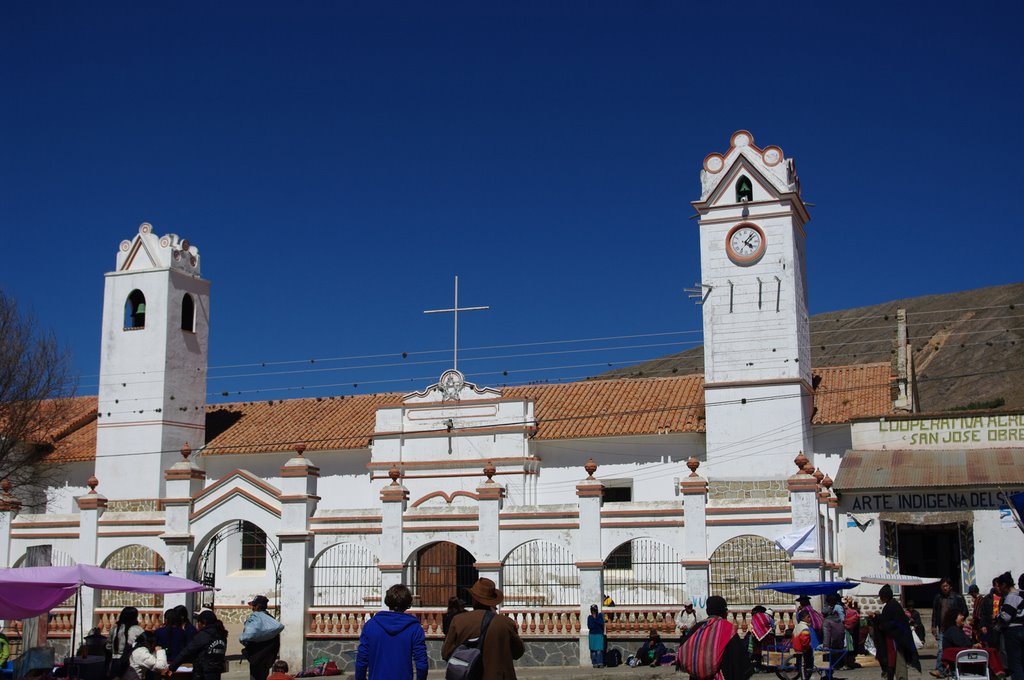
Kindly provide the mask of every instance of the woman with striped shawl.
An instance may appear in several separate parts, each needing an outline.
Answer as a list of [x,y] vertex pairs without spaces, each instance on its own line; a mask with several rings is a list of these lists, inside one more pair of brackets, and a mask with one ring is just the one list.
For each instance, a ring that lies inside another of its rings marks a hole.
[[737,636],[734,624],[725,618],[728,611],[726,601],[721,596],[712,596],[707,599],[706,608],[708,618],[697,627],[680,649],[678,660],[680,667],[687,672],[692,680],[747,680],[754,672],[746,647]]
[[763,647],[775,645],[775,622],[771,610],[761,605],[756,605],[751,612],[750,627],[751,631],[748,642],[748,652],[756,668],[760,670],[764,666],[763,655]]

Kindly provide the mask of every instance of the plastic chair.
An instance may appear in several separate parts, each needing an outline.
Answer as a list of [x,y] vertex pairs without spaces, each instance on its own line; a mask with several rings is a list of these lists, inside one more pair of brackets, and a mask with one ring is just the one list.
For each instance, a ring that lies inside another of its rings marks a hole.
[[[965,649],[960,651],[956,654],[954,667],[955,671],[955,676],[957,680],[988,680],[989,676],[989,671],[988,662],[989,656],[987,651],[980,649]],[[975,672],[963,672],[960,666],[970,666],[970,670]]]

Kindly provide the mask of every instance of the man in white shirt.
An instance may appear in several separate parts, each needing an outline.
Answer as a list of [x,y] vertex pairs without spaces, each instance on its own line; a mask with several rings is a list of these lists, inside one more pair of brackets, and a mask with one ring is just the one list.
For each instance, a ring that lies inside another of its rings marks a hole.
[[698,622],[698,618],[697,613],[692,602],[687,602],[675,618],[676,629],[680,636],[680,643],[684,642]]

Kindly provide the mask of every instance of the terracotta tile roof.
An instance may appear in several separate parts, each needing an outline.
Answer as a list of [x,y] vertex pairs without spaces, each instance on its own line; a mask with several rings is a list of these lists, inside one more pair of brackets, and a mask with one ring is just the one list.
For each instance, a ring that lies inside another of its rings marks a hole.
[[[502,391],[505,398],[530,398],[535,400],[535,415],[539,423],[535,438],[541,440],[655,434],[662,432],[704,432],[703,375],[658,378],[596,380],[572,383],[508,387]],[[309,451],[366,448],[374,431],[376,410],[381,406],[398,404],[403,394],[385,393],[347,397],[315,398],[217,404],[207,406],[206,452],[214,455],[291,451],[297,442],[305,442]],[[815,399],[814,424],[839,424],[858,418],[891,414],[889,364],[868,364],[856,366],[825,368],[814,371],[821,378]],[[96,430],[96,397],[78,397],[69,413],[68,425],[56,441],[52,460],[85,462],[94,458]]]
[[46,439],[49,444],[53,446],[53,450],[47,454],[47,460],[66,462],[81,462],[94,460],[95,446],[95,425],[97,409],[97,398],[93,396],[84,396],[49,402],[55,408],[61,409],[60,422]]
[[572,383],[513,387],[502,390],[505,397],[535,399],[535,417],[539,422],[536,440],[653,434],[660,432],[704,432],[703,375],[680,377],[615,380],[598,380]]
[[892,412],[891,377],[891,367],[889,363],[878,363],[847,366],[817,368],[813,371],[815,378],[820,377],[815,394],[815,412],[813,423],[818,425],[846,423],[852,419],[886,415]]
[[893,450],[871,451],[857,450],[848,452],[843,458],[833,486],[837,491],[867,489],[918,488],[955,486],[981,486],[991,489],[1024,484],[1024,449],[978,449],[974,450],[933,450],[925,451]]
[[398,402],[402,395],[394,393],[377,394],[317,399],[313,398],[211,405],[207,407],[207,454],[233,454],[292,450],[295,443],[305,442],[309,451],[366,448],[374,431],[376,411],[379,406]]

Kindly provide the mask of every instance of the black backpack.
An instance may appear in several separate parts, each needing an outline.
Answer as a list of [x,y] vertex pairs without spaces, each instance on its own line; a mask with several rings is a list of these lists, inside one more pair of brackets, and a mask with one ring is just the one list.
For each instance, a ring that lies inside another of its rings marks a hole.
[[483,645],[488,627],[495,614],[492,610],[487,610],[484,615],[479,636],[475,638],[470,638],[458,646],[452,653],[448,660],[446,669],[445,680],[479,680],[483,672]]
[[622,661],[622,656],[621,651],[617,648],[612,648],[607,650],[604,656],[605,666],[608,667],[615,667],[621,665]]

